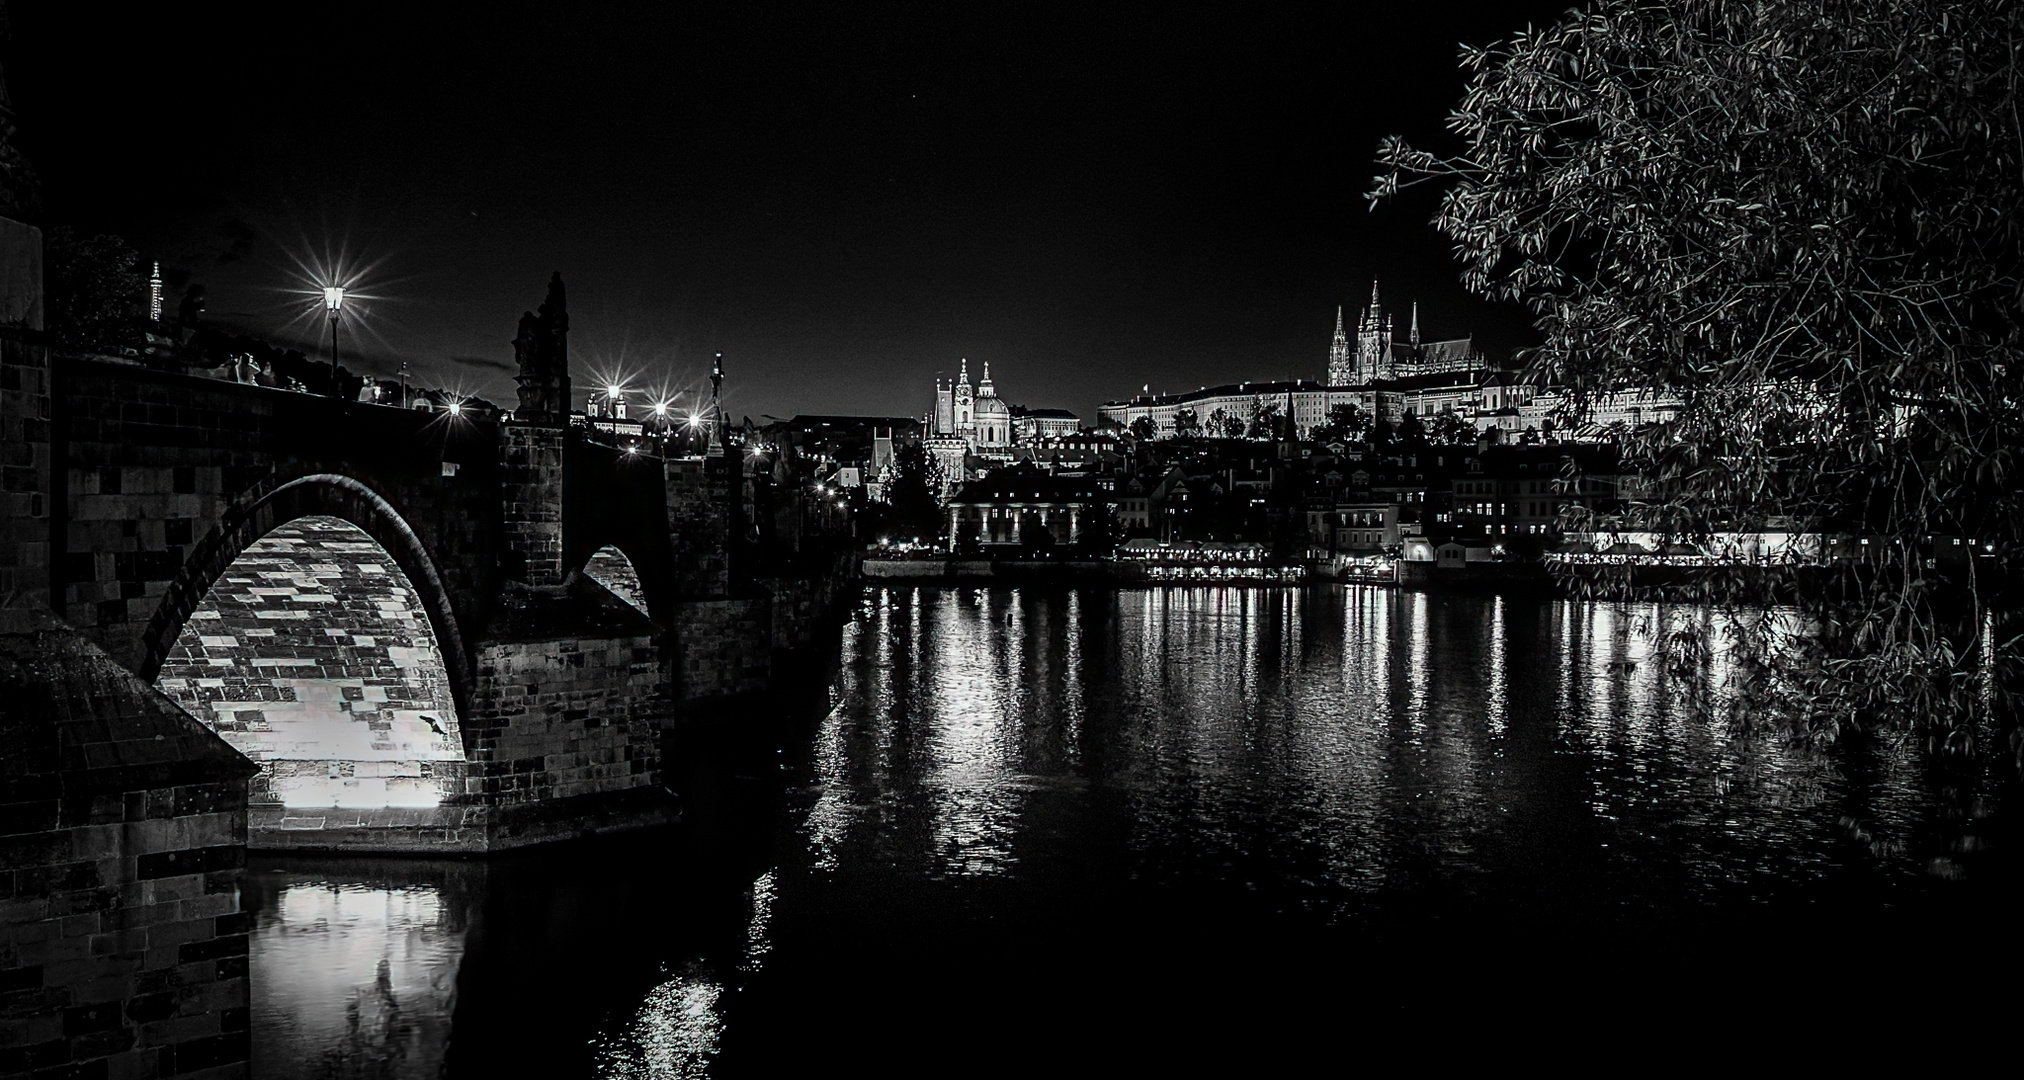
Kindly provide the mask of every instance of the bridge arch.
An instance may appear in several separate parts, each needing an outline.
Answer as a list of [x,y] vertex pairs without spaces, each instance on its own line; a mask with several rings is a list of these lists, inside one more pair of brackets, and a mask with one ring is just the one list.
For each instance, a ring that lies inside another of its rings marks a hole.
[[150,683],[158,679],[164,661],[211,589],[243,551],[279,526],[302,517],[332,517],[354,526],[386,551],[414,591],[429,622],[447,672],[450,692],[459,719],[469,715],[472,686],[471,664],[450,597],[432,556],[415,532],[388,501],[363,482],[339,473],[313,473],[288,479],[270,478],[248,491],[222,514],[219,524],[197,543],[162,599],[143,636],[143,657],[136,674]]
[[606,544],[592,553],[581,570],[583,574],[642,613],[651,617],[638,570],[631,557],[615,544]]
[[676,593],[667,538],[642,536],[639,529],[587,529],[569,545],[564,565],[596,582],[640,612],[663,633],[670,633]]
[[330,516],[312,515],[282,523],[245,549],[211,590],[164,659],[156,685],[259,765],[253,801],[302,808],[430,808],[464,792],[467,756],[461,719],[451,699],[443,656],[415,591],[383,548],[355,526]]

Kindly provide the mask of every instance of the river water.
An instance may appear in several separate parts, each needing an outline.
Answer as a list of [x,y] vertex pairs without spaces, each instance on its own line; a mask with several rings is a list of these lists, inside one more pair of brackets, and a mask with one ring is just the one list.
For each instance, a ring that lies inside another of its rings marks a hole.
[[769,1075],[787,1067],[916,1074],[1026,1073],[1165,1065],[1185,1073],[1357,1058],[1377,1044],[1436,1063],[1550,1039],[1561,1046],[1664,1037],[1685,1047],[1738,1029],[1810,1030],[1880,1011],[1902,1020],[1908,998],[1959,1017],[1979,1000],[1977,970],[2015,952],[2017,876],[2006,845],[2013,782],[2000,761],[1939,762],[1891,745],[1807,751],[1712,720],[1653,658],[1646,625],[1682,615],[1638,607],[1356,588],[1167,590],[887,589],[870,591],[845,629],[827,686],[675,739],[669,773],[688,807],[680,829],[471,863],[381,859],[256,859],[248,874],[256,1077],[503,1075],[654,1077]]

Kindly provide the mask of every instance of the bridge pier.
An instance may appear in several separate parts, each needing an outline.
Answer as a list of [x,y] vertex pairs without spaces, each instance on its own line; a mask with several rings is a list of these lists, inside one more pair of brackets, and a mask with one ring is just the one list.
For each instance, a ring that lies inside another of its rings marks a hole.
[[662,685],[656,628],[642,614],[583,577],[549,590],[510,585],[492,636],[476,644],[475,684],[460,720],[467,758],[454,764],[455,787],[438,806],[366,808],[256,807],[250,817],[249,846],[266,851],[312,850],[455,854],[488,853],[557,840],[671,823],[679,818],[672,797],[660,786],[659,735],[670,700]]

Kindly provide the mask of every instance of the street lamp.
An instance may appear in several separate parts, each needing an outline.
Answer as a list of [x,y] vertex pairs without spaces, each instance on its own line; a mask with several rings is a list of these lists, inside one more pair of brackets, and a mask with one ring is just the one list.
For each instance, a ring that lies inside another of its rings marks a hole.
[[331,396],[335,397],[339,396],[338,378],[338,324],[345,290],[338,286],[328,286],[323,289],[323,295],[330,322],[332,339],[331,372]]

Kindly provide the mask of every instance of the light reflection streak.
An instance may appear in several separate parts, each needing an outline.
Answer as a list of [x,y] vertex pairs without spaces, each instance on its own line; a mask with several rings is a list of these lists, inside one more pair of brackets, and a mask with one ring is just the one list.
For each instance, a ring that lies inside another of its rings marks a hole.
[[[727,1021],[722,1004],[727,984],[710,962],[692,958],[665,972],[665,980],[650,990],[621,1032],[591,1040],[599,1076],[619,1080],[700,1080],[708,1075],[721,1048]],[[745,898],[749,907],[744,954],[736,966],[739,973],[748,975],[759,971],[772,948],[768,933],[777,886],[772,870],[755,879]]]
[[[803,824],[812,858],[811,869],[827,872],[836,870],[840,864],[840,851],[856,817],[848,770],[848,752],[842,705],[830,709],[816,731],[813,760],[821,789]],[[844,643],[847,649],[853,642],[848,635]]]
[[[1391,834],[1381,801],[1390,743],[1380,711],[1345,705],[1381,700],[1375,689],[1383,674],[1381,665],[1370,660],[1373,635],[1353,629],[1373,621],[1368,614],[1373,598],[1382,601],[1386,594],[1354,589],[1341,597],[1343,634],[1314,634],[1313,670],[1341,672],[1341,682],[1320,678],[1296,680],[1287,714],[1285,743],[1274,763],[1275,773],[1297,777],[1300,805],[1287,830],[1288,839],[1318,852],[1328,877],[1376,889],[1387,873],[1382,853]],[[1324,605],[1297,594],[1291,598],[1310,608]]]
[[[920,781],[931,803],[930,852],[944,874],[997,876],[1013,864],[1012,833],[1023,795],[1004,782],[1017,771],[1015,708],[1007,672],[997,661],[997,648],[1012,634],[1001,630],[995,612],[980,593],[959,609],[945,602],[934,605],[936,656],[920,701],[917,736],[924,750]],[[1012,590],[1009,603],[1016,609],[1020,592]]]
[[1429,642],[1428,611],[1429,598],[1426,592],[1415,592],[1407,605],[1406,645],[1407,651],[1406,676],[1408,693],[1406,719],[1416,741],[1425,734],[1427,701],[1431,672],[1428,658]]
[[1082,629],[1083,610],[1082,595],[1079,590],[1068,594],[1065,632],[1063,638],[1063,663],[1058,678],[1061,696],[1062,746],[1065,767],[1073,770],[1080,766],[1082,734],[1085,718],[1085,703],[1082,691],[1083,656]]
[[1505,623],[1506,607],[1502,594],[1493,598],[1489,636],[1489,684],[1486,699],[1486,718],[1488,729],[1493,736],[1501,736],[1505,733],[1508,715],[1506,668],[1506,641],[1507,633]]
[[[1242,710],[1239,715],[1250,725],[1260,721],[1260,697],[1262,680],[1260,674],[1262,626],[1269,625],[1259,614],[1264,598],[1258,590],[1244,589],[1236,595],[1241,608],[1241,616],[1237,628],[1242,647],[1241,659],[1236,669],[1242,698]],[[1226,600],[1229,594],[1220,592],[1215,595],[1219,602]]]

